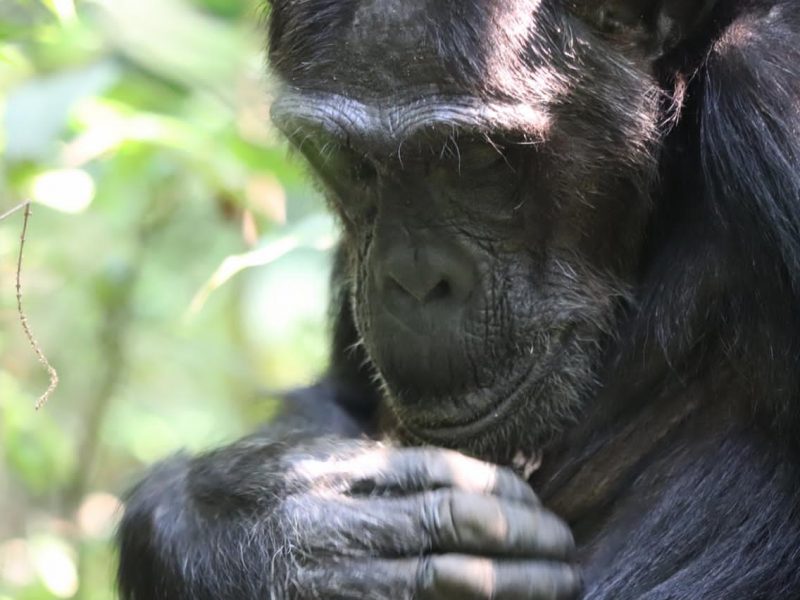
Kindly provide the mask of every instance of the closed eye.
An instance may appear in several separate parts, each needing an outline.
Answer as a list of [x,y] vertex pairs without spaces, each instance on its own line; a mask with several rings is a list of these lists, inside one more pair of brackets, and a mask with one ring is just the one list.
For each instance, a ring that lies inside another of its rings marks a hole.
[[378,175],[377,167],[371,157],[366,154],[355,149],[339,140],[315,132],[315,135],[304,135],[290,136],[290,140],[296,150],[300,152],[320,179],[327,184],[337,187],[344,185],[366,186],[374,183]]
[[505,165],[510,165],[503,146],[489,139],[467,136],[448,140],[440,156],[441,159],[454,164],[457,171],[464,174],[477,174]]

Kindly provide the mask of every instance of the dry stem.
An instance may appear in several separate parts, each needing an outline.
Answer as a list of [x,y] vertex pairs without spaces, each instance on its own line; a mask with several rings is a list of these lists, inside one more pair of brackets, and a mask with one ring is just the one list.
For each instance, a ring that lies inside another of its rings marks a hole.
[[46,391],[40,396],[35,405],[36,410],[41,409],[47,402],[59,383],[58,373],[50,363],[32,332],[22,304],[22,293],[21,278],[24,249],[28,225],[31,213],[31,201],[26,201],[0,215],[0,222],[20,210],[24,208],[23,224],[20,241],[16,273],[16,289],[17,309],[19,320],[25,335],[38,360],[45,368],[49,375],[50,382]]

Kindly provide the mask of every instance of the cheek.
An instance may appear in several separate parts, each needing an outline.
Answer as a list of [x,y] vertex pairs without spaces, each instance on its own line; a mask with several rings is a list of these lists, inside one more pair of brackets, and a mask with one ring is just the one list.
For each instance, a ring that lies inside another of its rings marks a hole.
[[370,327],[370,280],[368,266],[373,237],[370,228],[351,236],[348,241],[349,255],[349,268],[351,292],[351,302],[353,309],[355,325],[359,335],[363,337]]
[[571,255],[601,272],[608,272],[619,277],[627,277],[638,262],[645,230],[652,208],[649,192],[651,174],[649,164],[631,165],[618,158],[605,155],[591,144],[557,140],[540,179],[542,192],[549,200],[544,207],[545,215],[526,213],[526,229],[538,222],[545,224],[547,254],[559,253]]
[[599,208],[585,221],[584,234],[579,245],[582,256],[593,257],[592,262],[595,266],[622,276],[627,274],[637,266],[644,240],[645,230],[651,211],[651,205],[647,191],[638,188],[629,181],[609,181],[609,188],[602,193],[588,199]]

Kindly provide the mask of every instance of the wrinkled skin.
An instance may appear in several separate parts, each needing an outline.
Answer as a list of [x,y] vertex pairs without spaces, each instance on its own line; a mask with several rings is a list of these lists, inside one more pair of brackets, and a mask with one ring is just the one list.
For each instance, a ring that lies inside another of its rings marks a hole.
[[[411,439],[460,448],[489,459],[508,459],[497,452],[536,448],[575,415],[595,379],[595,370],[618,305],[632,283],[651,202],[648,195],[659,116],[655,80],[636,48],[632,58],[618,51],[596,52],[596,34],[562,3],[515,2],[463,8],[478,31],[486,27],[489,38],[451,75],[435,44],[448,44],[448,31],[433,31],[420,24],[420,6],[388,2],[354,3],[353,22],[331,41],[331,56],[291,51],[303,44],[305,32],[278,32],[272,39],[274,61],[284,84],[273,110],[273,120],[308,159],[344,225],[344,250],[356,328],[370,363],[384,387],[388,404]],[[429,4],[424,11],[460,11],[462,6]],[[389,61],[374,61],[384,47],[394,49]],[[575,50],[553,55],[551,46]],[[617,82],[614,87],[600,85],[607,79]],[[612,227],[625,235],[607,235]],[[487,74],[485,64],[498,65]],[[602,129],[594,121],[603,114]]]
[[483,597],[492,592],[502,598],[559,598],[572,596],[579,587],[578,571],[564,564],[573,548],[572,534],[562,521],[543,508],[529,487],[512,472],[450,452],[433,449],[405,450],[345,443],[335,445],[335,455],[321,455],[328,460],[289,457],[287,477],[294,489],[281,507],[281,523],[291,523],[300,534],[294,540],[312,560],[302,566],[298,577],[303,584],[295,593],[302,597],[387,597],[400,598]]
[[272,0],[269,56],[277,85],[272,120],[309,164],[343,230],[332,281],[332,347],[330,371],[318,385],[288,395],[280,418],[252,437],[199,457],[177,456],[159,465],[132,491],[120,531],[120,589],[125,600],[298,599],[691,599],[800,597],[800,577],[791,559],[800,551],[800,463],[797,446],[800,358],[800,209],[800,71],[800,9],[788,0]]

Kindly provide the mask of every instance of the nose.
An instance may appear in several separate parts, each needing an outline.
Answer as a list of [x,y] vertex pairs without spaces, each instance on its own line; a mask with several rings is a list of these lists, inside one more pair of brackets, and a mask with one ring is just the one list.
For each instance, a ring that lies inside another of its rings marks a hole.
[[409,310],[413,308],[454,307],[465,302],[469,297],[475,285],[475,271],[474,262],[468,253],[457,247],[448,245],[445,240],[428,239],[423,241],[399,243],[392,244],[385,249],[379,261],[379,279],[386,301],[390,304],[404,303]]

